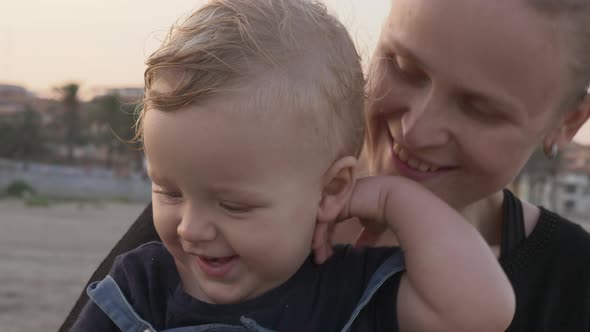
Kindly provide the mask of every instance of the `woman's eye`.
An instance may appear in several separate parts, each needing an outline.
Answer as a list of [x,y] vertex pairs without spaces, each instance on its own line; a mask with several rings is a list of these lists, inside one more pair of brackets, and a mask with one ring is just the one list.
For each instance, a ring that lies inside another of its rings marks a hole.
[[249,206],[235,203],[225,202],[220,202],[219,204],[222,208],[231,213],[246,213],[252,211],[253,208]]
[[428,81],[428,76],[419,68],[415,64],[408,60],[400,56],[396,55],[390,55],[385,58],[388,60],[388,66],[391,67],[394,76],[407,82],[413,84],[420,84]]
[[472,98],[467,97],[463,97],[459,102],[460,106],[464,111],[470,115],[475,116],[482,116],[487,114],[486,110],[482,110],[481,106],[476,102],[474,102]]
[[495,110],[489,106],[472,98],[467,97],[463,97],[460,102],[460,106],[468,115],[472,117],[481,119],[487,122],[500,122],[504,118],[503,114]]

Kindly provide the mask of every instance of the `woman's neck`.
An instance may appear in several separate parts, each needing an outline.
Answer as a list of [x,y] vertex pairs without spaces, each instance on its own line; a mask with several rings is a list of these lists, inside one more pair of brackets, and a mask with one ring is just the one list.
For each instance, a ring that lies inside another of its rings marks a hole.
[[465,207],[459,211],[479,232],[488,244],[493,247],[501,245],[500,244],[502,236],[503,214],[503,192],[501,191],[496,193]]
[[[502,238],[503,220],[503,205],[504,195],[502,190],[494,194],[472,204],[458,211],[480,232],[480,233],[490,246],[499,246]],[[534,230],[540,218],[541,210],[536,206],[526,201],[521,200],[525,231],[525,236],[528,237]]]

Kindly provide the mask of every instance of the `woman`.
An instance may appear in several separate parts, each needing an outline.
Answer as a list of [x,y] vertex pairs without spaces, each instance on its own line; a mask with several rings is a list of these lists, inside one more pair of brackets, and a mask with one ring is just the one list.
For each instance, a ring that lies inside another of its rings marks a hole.
[[[480,232],[497,254],[514,287],[517,300],[517,310],[509,331],[590,331],[590,236],[579,227],[546,210],[518,200],[503,188],[511,182],[537,147],[542,146],[549,157],[554,157],[574,136],[590,115],[590,0],[526,0],[504,1],[460,0],[395,0],[384,26],[369,75],[369,86],[367,151],[373,174],[403,175],[423,184],[463,214]],[[108,257],[155,238],[155,232],[135,233],[131,229]],[[380,236],[378,227],[366,224],[361,241],[370,245]],[[315,254],[325,260],[330,254],[329,241],[320,241]],[[138,219],[136,225],[152,230],[150,215]],[[100,279],[108,270],[110,264],[108,258],[92,279]],[[330,224],[318,230],[318,238],[326,238]],[[83,297],[70,315],[70,320],[84,301]]]
[[511,182],[537,147],[541,145],[551,158],[571,140],[590,115],[590,1],[561,0],[480,1],[476,0],[394,0],[375,55],[369,85],[370,101],[366,111],[369,125],[367,146],[373,173],[399,175],[411,178],[423,184],[464,215],[499,254],[499,259],[514,287],[517,303],[516,313],[509,331],[590,331],[590,236],[579,227],[546,210],[518,200],[502,189]]

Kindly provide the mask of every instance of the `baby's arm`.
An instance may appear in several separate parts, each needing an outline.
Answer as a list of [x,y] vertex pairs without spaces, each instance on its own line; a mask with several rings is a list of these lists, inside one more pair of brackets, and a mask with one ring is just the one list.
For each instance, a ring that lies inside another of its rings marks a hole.
[[473,226],[468,223],[461,215],[421,185],[400,177],[371,177],[358,180],[349,203],[341,218],[355,217],[388,227],[396,233],[405,255],[406,271],[401,280],[397,299],[399,324],[401,332],[416,331],[504,331],[512,320],[515,306],[514,294],[509,282],[488,245]]

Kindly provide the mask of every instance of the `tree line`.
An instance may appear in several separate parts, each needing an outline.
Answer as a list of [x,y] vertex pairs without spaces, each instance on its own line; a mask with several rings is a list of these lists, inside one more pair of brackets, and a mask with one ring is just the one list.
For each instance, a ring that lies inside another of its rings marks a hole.
[[[43,110],[44,114],[35,108],[34,103],[27,104],[21,111],[8,115],[0,116],[0,158],[16,159],[28,162],[34,161],[49,162],[74,165],[81,162],[75,155],[75,149],[91,146],[106,151],[106,156],[101,162],[107,167],[114,166],[115,156],[127,158],[131,161],[136,161],[140,160],[137,142],[133,144],[135,118],[134,113],[139,101],[132,103],[124,103],[118,94],[109,94],[97,97],[88,102],[82,102],[79,97],[80,84],[70,83],[54,88],[57,97],[47,109]],[[43,116],[49,119],[44,121]]]

